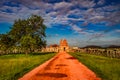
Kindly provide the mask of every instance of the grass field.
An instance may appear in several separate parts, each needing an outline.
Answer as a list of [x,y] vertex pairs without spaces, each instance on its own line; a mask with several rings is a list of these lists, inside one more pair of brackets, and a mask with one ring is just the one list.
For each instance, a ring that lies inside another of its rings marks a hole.
[[0,80],[16,80],[20,77],[22,76],[29,71],[41,64],[55,55],[55,53],[40,53],[38,54],[27,54],[29,55],[21,54],[14,54],[4,55],[0,56]]
[[115,59],[111,58],[105,57],[93,55],[82,53],[69,53],[76,58],[90,69],[96,73],[97,75],[98,76],[102,78],[102,80],[120,80],[120,59],[117,59],[113,58]]

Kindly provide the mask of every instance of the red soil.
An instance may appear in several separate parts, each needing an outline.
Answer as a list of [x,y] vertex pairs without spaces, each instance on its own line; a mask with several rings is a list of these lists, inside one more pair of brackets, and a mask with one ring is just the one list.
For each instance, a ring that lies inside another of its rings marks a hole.
[[18,80],[101,80],[100,78],[96,77],[95,73],[93,72],[81,63],[76,59],[67,53],[65,52],[61,52],[59,53],[54,57],[38,67],[34,69],[30,72],[25,75],[21,78]]

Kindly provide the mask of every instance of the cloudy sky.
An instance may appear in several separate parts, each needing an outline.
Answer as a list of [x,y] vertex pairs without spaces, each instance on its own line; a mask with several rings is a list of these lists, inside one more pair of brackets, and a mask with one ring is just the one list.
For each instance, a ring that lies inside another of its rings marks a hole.
[[9,31],[10,30],[9,27],[13,26],[14,20],[21,18],[22,19],[28,18],[31,14],[36,14],[41,16],[45,19],[44,23],[47,27],[46,33],[47,35],[46,39],[48,45],[52,44],[59,43],[59,40],[64,38],[68,40],[69,45],[74,46],[78,46],[95,45],[120,45],[120,0],[0,0],[0,33],[5,33]]

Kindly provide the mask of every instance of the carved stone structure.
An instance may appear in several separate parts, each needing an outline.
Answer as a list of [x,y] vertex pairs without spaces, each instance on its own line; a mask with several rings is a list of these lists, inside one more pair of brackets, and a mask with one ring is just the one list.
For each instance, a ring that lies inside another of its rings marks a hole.
[[51,45],[48,47],[42,49],[42,52],[57,52],[64,51],[69,52],[70,50],[70,48],[66,39],[62,39],[61,38],[60,43],[59,45],[55,44]]
[[70,49],[68,45],[68,43],[66,39],[62,39],[60,40],[59,51],[64,51],[69,52],[69,48]]

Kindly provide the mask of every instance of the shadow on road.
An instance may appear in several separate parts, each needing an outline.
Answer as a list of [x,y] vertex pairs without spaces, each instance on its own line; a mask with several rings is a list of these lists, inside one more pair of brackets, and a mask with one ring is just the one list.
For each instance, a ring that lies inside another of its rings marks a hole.
[[58,64],[55,66],[68,66],[65,64]]
[[67,57],[69,58],[65,58],[68,59],[77,59],[74,57]]
[[39,74],[39,73],[35,75],[38,76],[51,77],[60,78],[67,77],[67,75],[62,73],[41,73]]

